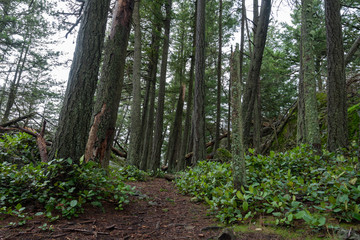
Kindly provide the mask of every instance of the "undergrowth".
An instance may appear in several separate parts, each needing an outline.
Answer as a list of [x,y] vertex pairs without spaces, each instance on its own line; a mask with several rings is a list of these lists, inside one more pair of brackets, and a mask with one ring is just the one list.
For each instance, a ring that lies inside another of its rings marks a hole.
[[230,163],[223,163],[202,161],[195,167],[183,173],[181,178],[176,180],[177,187],[183,193],[192,195],[200,201],[204,201],[210,206],[210,210],[221,222],[230,223],[238,221],[244,221],[261,216],[274,216],[276,225],[294,225],[296,221],[302,221],[313,228],[330,227],[335,227],[336,223],[342,221],[351,222],[360,220],[360,187],[359,183],[360,174],[357,164],[356,152],[343,154],[323,151],[321,156],[315,155],[311,148],[305,145],[283,153],[277,153],[271,152],[269,156],[256,155],[246,156],[247,178],[247,186],[238,191],[233,188],[233,182]]

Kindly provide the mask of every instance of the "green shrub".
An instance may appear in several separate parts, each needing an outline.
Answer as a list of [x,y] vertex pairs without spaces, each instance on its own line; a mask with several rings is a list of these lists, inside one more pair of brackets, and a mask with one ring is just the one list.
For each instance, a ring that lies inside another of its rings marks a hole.
[[83,212],[83,206],[87,203],[101,207],[101,201],[113,199],[117,202],[117,209],[122,209],[123,205],[128,202],[128,195],[133,189],[129,186],[124,184],[124,179],[120,177],[109,176],[106,171],[100,168],[95,163],[90,162],[81,166],[74,164],[71,159],[60,159],[51,161],[47,163],[41,163],[36,166],[32,163],[22,167],[6,162],[0,163],[0,213],[18,215],[16,211],[31,204],[38,204],[42,206],[46,215],[52,220],[56,220],[59,216],[70,218]]
[[181,192],[192,195],[199,200],[205,201],[210,205],[210,209],[222,222],[229,223],[236,221],[243,221],[259,215],[271,215],[275,217],[278,224],[292,225],[295,219],[301,219],[312,227],[320,227],[326,224],[328,218],[336,218],[342,221],[360,221],[359,211],[360,207],[360,187],[359,183],[360,173],[356,168],[357,160],[354,153],[348,152],[346,157],[339,153],[330,153],[324,150],[322,156],[317,156],[309,146],[301,146],[287,152],[281,153],[271,152],[269,156],[246,156],[247,176],[247,186],[239,191],[233,189],[233,185],[230,164],[211,162],[199,162],[197,166],[184,173],[181,178],[175,182]]
[[40,157],[38,149],[35,138],[29,134],[20,132],[15,134],[6,134],[0,135],[0,162],[6,161],[15,164],[22,165],[27,164],[31,162],[35,163],[40,161]]

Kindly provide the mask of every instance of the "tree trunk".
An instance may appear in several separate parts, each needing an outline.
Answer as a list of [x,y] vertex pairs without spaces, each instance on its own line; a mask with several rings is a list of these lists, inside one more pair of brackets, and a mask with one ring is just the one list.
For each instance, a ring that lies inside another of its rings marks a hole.
[[160,77],[158,96],[158,101],[156,117],[155,124],[154,138],[152,147],[152,151],[151,158],[149,164],[149,169],[155,171],[160,168],[161,152],[163,135],[163,119],[164,111],[165,95],[166,79],[168,60],[170,33],[171,16],[172,0],[168,0],[165,6],[166,12],[166,18],[164,24],[164,28],[165,32],[162,53],[162,59]]
[[141,64],[141,41],[140,10],[140,0],[136,2],[135,0],[133,17],[135,37],[134,48],[133,76],[133,86],[132,90],[133,100],[131,104],[131,126],[130,141],[128,159],[129,162],[139,168],[140,163],[140,159],[141,139],[141,84],[140,80]]
[[179,159],[180,155],[180,148],[182,132],[182,121],[183,109],[185,94],[185,85],[180,86],[180,92],[178,100],[177,105],[174,123],[172,127],[172,128],[169,140],[168,151],[168,158],[167,160],[168,164],[168,168],[170,172],[175,171],[176,165],[177,165],[176,161]]
[[271,9],[271,0],[263,0],[261,6],[261,10],[257,28],[255,36],[254,48],[253,53],[251,59],[250,67],[246,84],[243,100],[242,117],[244,118],[243,123],[243,128],[244,132],[243,134],[244,140],[244,144],[247,148],[250,143],[250,131],[254,109],[255,100],[257,96],[257,91],[258,81],[260,77],[260,72],[265,45]]
[[219,3],[219,23],[218,46],[218,53],[217,74],[217,108],[216,123],[216,127],[215,144],[213,150],[214,155],[219,147],[219,142],[216,140],[219,138],[220,134],[220,130],[221,112],[221,85],[222,65],[222,8],[223,8],[222,4],[222,0],[220,0]]
[[186,113],[184,129],[184,131],[182,139],[181,152],[179,160],[178,169],[179,171],[185,169],[186,165],[186,160],[184,157],[186,154],[192,150],[191,145],[192,147],[191,141],[192,143],[191,132],[191,123],[193,103],[193,86],[194,82],[195,62],[195,57],[196,35],[196,8],[195,11],[195,15],[194,17],[195,19],[193,27],[193,34],[192,53],[190,63],[189,79],[188,88]]
[[340,6],[340,0],[325,0],[326,31],[327,35],[327,50],[328,70],[327,89],[328,133],[327,146],[329,151],[335,151],[338,147],[347,147],[347,135],[348,131],[347,126],[346,89],[346,85],[345,68],[341,21]]
[[241,109],[241,92],[240,69],[240,64],[239,49],[237,45],[232,57],[231,62],[231,69],[232,89],[232,128],[233,126],[232,135],[233,142],[232,147],[232,165],[233,175],[234,189],[240,190],[242,186],[246,185],[246,174],[244,153],[243,136]]
[[196,35],[196,42],[195,65],[195,89],[194,100],[193,123],[194,136],[193,149],[194,155],[192,159],[192,164],[195,165],[197,161],[205,159],[205,111],[204,107],[205,91],[205,81],[204,77],[205,73],[205,10],[206,0],[197,0],[197,12]]
[[10,67],[9,71],[3,84],[0,97],[0,115],[2,111],[2,108],[3,102],[5,98],[6,87],[8,83],[9,79],[12,69],[12,67]]
[[302,59],[300,69],[301,73],[303,77],[303,81],[305,112],[305,135],[306,143],[315,147],[319,150],[321,147],[319,126],[318,119],[318,115],[316,93],[316,87],[315,68],[313,48],[313,42],[312,37],[310,32],[312,27],[313,10],[313,0],[302,0],[302,15],[301,34],[302,48],[301,55]]
[[71,158],[77,163],[84,153],[90,127],[91,116],[93,108],[93,100],[98,78],[101,54],[104,40],[107,19],[107,15],[109,8],[110,0],[101,1],[89,0],[85,2],[84,11],[78,35],[74,57],[70,71],[68,83],[62,108],[60,114],[58,127],[50,154],[50,158]]
[[[155,88],[157,69],[158,62],[159,58],[160,38],[161,26],[158,21],[158,19],[154,19],[154,25],[152,31],[152,35],[151,46],[149,54],[149,61],[148,65],[147,76],[146,91],[144,100],[142,117],[141,136],[141,144],[140,155],[141,153],[140,169],[146,170],[147,164],[147,159],[148,155],[144,156],[145,153],[148,154],[149,142],[150,140],[152,143],[152,130],[150,131],[149,125],[153,124],[153,117],[149,118],[149,114],[153,111],[154,104],[152,99],[155,99]],[[155,6],[154,11],[161,9],[158,6]],[[156,4],[156,2],[153,3]]]
[[23,46],[16,69],[13,81],[11,82],[10,89],[9,93],[5,110],[3,115],[2,122],[3,123],[8,121],[10,114],[10,112],[14,104],[21,78],[27,58],[27,56],[30,46],[30,44],[26,45],[28,46]]
[[114,138],[116,122],[124,77],[125,62],[128,42],[130,32],[132,15],[134,0],[119,0],[116,2],[110,34],[106,44],[102,72],[96,97],[96,102],[94,108],[94,112],[92,120],[92,125],[90,131],[85,153],[85,161],[87,162],[91,160],[98,161],[104,169],[108,166],[111,150],[112,143]]

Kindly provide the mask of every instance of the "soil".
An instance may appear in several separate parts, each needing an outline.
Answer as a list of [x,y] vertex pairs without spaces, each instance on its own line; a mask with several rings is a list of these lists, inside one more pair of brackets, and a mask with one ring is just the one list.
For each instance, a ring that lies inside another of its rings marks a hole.
[[[97,207],[89,206],[85,207],[85,211],[77,218],[69,219],[61,219],[50,223],[43,217],[39,216],[27,221],[25,225],[19,226],[10,226],[9,222],[18,222],[18,218],[10,217],[0,220],[0,240],[11,239],[64,239],[68,240],[77,239],[122,239],[126,240],[135,239],[170,239],[217,239],[224,229],[218,226],[219,223],[211,216],[207,215],[206,206],[200,203],[195,203],[191,201],[191,197],[182,195],[178,193],[173,183],[163,179],[157,178],[152,180],[144,182],[132,182],[128,184],[136,187],[136,194],[130,197],[130,203],[124,207],[124,210],[120,211],[115,210],[115,204],[107,202],[103,203],[103,210]],[[283,239],[279,236],[275,235],[264,234],[260,232],[252,233],[237,233],[236,239]],[[47,223],[47,229],[41,229],[44,223]]]

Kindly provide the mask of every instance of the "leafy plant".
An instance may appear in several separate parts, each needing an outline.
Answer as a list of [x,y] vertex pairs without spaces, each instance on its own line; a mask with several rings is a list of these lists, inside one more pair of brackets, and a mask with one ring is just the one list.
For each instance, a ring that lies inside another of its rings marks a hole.
[[360,221],[359,211],[360,189],[359,181],[360,175],[356,167],[357,161],[356,152],[332,153],[324,150],[321,156],[316,155],[309,146],[301,146],[287,152],[281,153],[271,152],[269,156],[255,155],[246,157],[248,186],[239,190],[233,189],[233,182],[230,163],[199,162],[197,166],[183,173],[180,179],[176,179],[177,186],[181,192],[192,195],[197,199],[204,201],[210,206],[210,210],[221,222],[230,223],[236,221],[244,221],[260,215],[270,215],[276,218],[275,223],[282,225],[291,225],[297,220],[301,220],[312,227],[317,228],[324,226],[329,218],[336,218],[340,221]]

